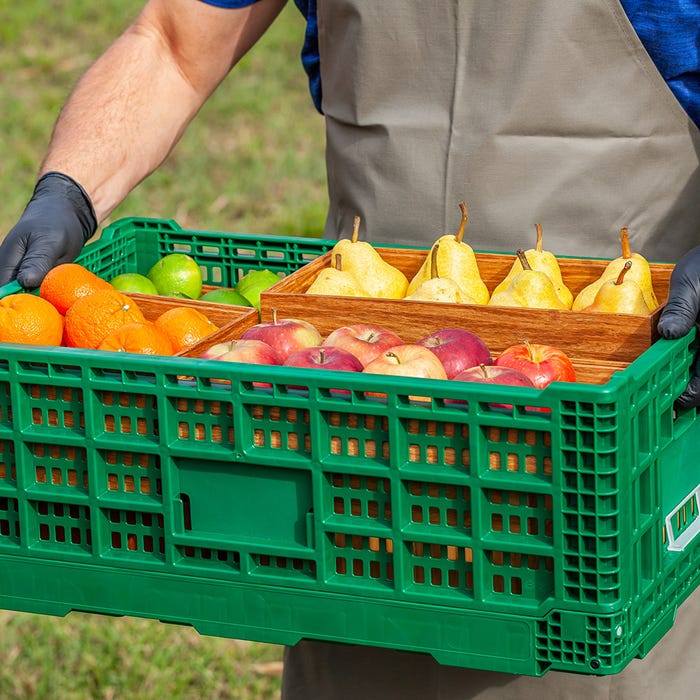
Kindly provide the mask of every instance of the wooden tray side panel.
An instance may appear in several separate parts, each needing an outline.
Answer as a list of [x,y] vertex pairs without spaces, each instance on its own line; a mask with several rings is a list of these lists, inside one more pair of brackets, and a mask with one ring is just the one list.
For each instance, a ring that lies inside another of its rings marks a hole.
[[[657,325],[661,307],[648,316],[473,305],[460,305],[447,303],[316,295],[304,293],[321,270],[329,264],[331,253],[326,253],[263,292],[261,296],[261,319],[270,321],[274,307],[280,317],[301,318],[313,322],[324,336],[339,326],[363,323],[381,325],[397,333],[409,343],[441,328],[460,327],[478,333],[495,353],[526,338],[532,342],[556,345],[577,361],[629,363],[647,349],[658,338]],[[609,261],[562,258],[560,262],[563,278],[574,294],[601,275]],[[506,276],[513,262],[513,255],[477,253],[477,259],[483,279],[490,291]],[[425,257],[425,251],[402,249],[378,249],[383,258],[410,278],[416,273]],[[652,266],[652,276],[659,301],[666,300],[672,266],[656,264]]]

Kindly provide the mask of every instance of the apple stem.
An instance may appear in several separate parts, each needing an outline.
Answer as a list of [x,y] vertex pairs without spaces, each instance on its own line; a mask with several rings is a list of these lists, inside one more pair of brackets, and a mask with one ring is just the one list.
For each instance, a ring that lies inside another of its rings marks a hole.
[[484,378],[488,378],[488,372],[485,365],[486,364],[480,363],[479,366]]
[[535,250],[538,252],[542,252],[543,246],[542,240],[543,238],[543,234],[542,225],[538,223],[535,224],[536,232],[536,243]]
[[320,364],[324,364],[325,362],[325,348],[322,347],[319,351],[319,354]]
[[438,259],[439,243],[436,242],[433,246],[431,253],[431,268],[430,279],[439,278],[438,269]]
[[400,359],[397,354],[391,351],[387,351],[385,354],[385,357],[390,358],[395,360],[397,364],[401,364]]
[[468,213],[467,206],[465,202],[460,202],[459,206],[460,208],[462,217],[459,229],[455,237],[456,242],[461,243],[463,238],[467,222],[468,217]]
[[524,270],[533,270],[529,262],[523,249],[518,249],[516,254]]
[[616,285],[620,285],[623,281],[625,276],[631,267],[632,265],[632,260],[627,260],[620,272],[615,282]]
[[272,321],[273,325],[278,325],[277,316],[277,309],[274,307],[271,308]]
[[353,231],[351,238],[351,242],[355,243],[358,240],[360,224],[361,220],[360,216],[354,216]]
[[535,360],[533,351],[532,346],[528,339],[522,339],[521,341],[523,345],[527,348],[529,359],[530,361],[534,362]]

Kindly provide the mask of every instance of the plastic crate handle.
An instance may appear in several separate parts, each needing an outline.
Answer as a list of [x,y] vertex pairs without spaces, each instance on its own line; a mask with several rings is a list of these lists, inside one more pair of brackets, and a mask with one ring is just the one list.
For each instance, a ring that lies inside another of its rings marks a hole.
[[[700,531],[700,483],[695,489],[688,494],[665,518],[666,530],[668,538],[668,551],[681,552],[685,549]],[[684,530],[678,537],[674,537],[673,532],[672,521],[683,508],[686,507],[692,498],[695,502],[695,517],[691,525]]]

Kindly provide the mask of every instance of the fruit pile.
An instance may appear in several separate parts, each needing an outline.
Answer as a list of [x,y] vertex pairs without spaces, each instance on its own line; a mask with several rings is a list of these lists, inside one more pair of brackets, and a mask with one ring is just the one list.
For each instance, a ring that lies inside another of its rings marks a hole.
[[557,347],[524,341],[509,347],[494,357],[486,344],[477,334],[463,328],[447,328],[438,330],[414,342],[406,342],[397,334],[381,326],[361,323],[336,328],[324,338],[313,324],[303,319],[285,318],[279,319],[274,309],[271,321],[261,322],[243,331],[237,339],[213,344],[200,354],[201,358],[221,361],[324,369],[410,377],[416,377],[526,386],[543,388],[553,381],[576,381],[575,369],[569,357]]
[[260,308],[260,293],[280,280],[279,276],[268,269],[252,270],[242,277],[234,288],[224,287],[203,291],[202,272],[197,262],[190,256],[184,253],[170,253],[158,260],[145,275],[132,272],[120,274],[109,280],[113,287],[124,292],[140,293],[235,305],[239,306]]
[[138,303],[103,279],[77,263],[66,263],[53,268],[46,276],[40,287],[38,296],[27,293],[12,294],[0,299],[0,342],[47,345],[127,352],[155,355],[173,355],[197,343],[219,328],[204,314],[195,308],[183,306],[173,306],[153,319],[148,319]]
[[627,227],[621,230],[621,256],[608,263],[601,275],[575,295],[566,285],[556,256],[543,248],[542,225],[536,224],[536,246],[528,250],[519,249],[510,270],[503,280],[490,292],[482,277],[474,250],[463,239],[467,221],[466,204],[460,203],[462,218],[458,233],[439,236],[411,280],[398,268],[385,261],[372,245],[358,240],[360,217],[355,217],[352,238],[339,240],[330,252],[330,266],[321,271],[306,290],[307,294],[381,298],[498,306],[621,313],[648,315],[659,306],[653,290],[651,269],[647,260],[639,254],[631,252]]

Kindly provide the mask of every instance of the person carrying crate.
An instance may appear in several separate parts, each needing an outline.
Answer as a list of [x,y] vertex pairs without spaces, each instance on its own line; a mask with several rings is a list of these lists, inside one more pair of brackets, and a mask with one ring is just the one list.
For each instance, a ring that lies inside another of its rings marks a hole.
[[[328,238],[348,230],[358,213],[374,240],[399,244],[432,243],[437,233],[451,231],[456,203],[466,196],[470,204],[470,243],[476,248],[511,251],[525,221],[546,222],[549,246],[562,255],[616,257],[619,227],[630,226],[633,248],[651,260],[677,262],[659,329],[666,338],[687,334],[700,312],[700,247],[696,247],[700,217],[700,5],[696,2],[663,3],[658,0],[595,0],[516,2],[368,0],[295,0],[308,21],[303,56],[315,104],[326,120],[329,208],[325,233]],[[285,4],[283,0],[149,0],[138,18],[86,73],[61,111],[32,199],[0,247],[0,285],[16,278],[25,288],[36,288],[51,267],[74,258],[110,212],[165,159],[203,103],[265,31]],[[349,645],[303,642],[285,652],[284,698],[567,698],[686,698],[700,685],[700,665],[693,662],[694,634],[700,627],[700,593],[695,593],[679,610],[675,625],[644,660],[635,660],[617,676],[597,677],[551,672],[537,679],[439,666],[430,657]],[[694,377],[678,401],[679,409],[700,405],[700,379]]]

